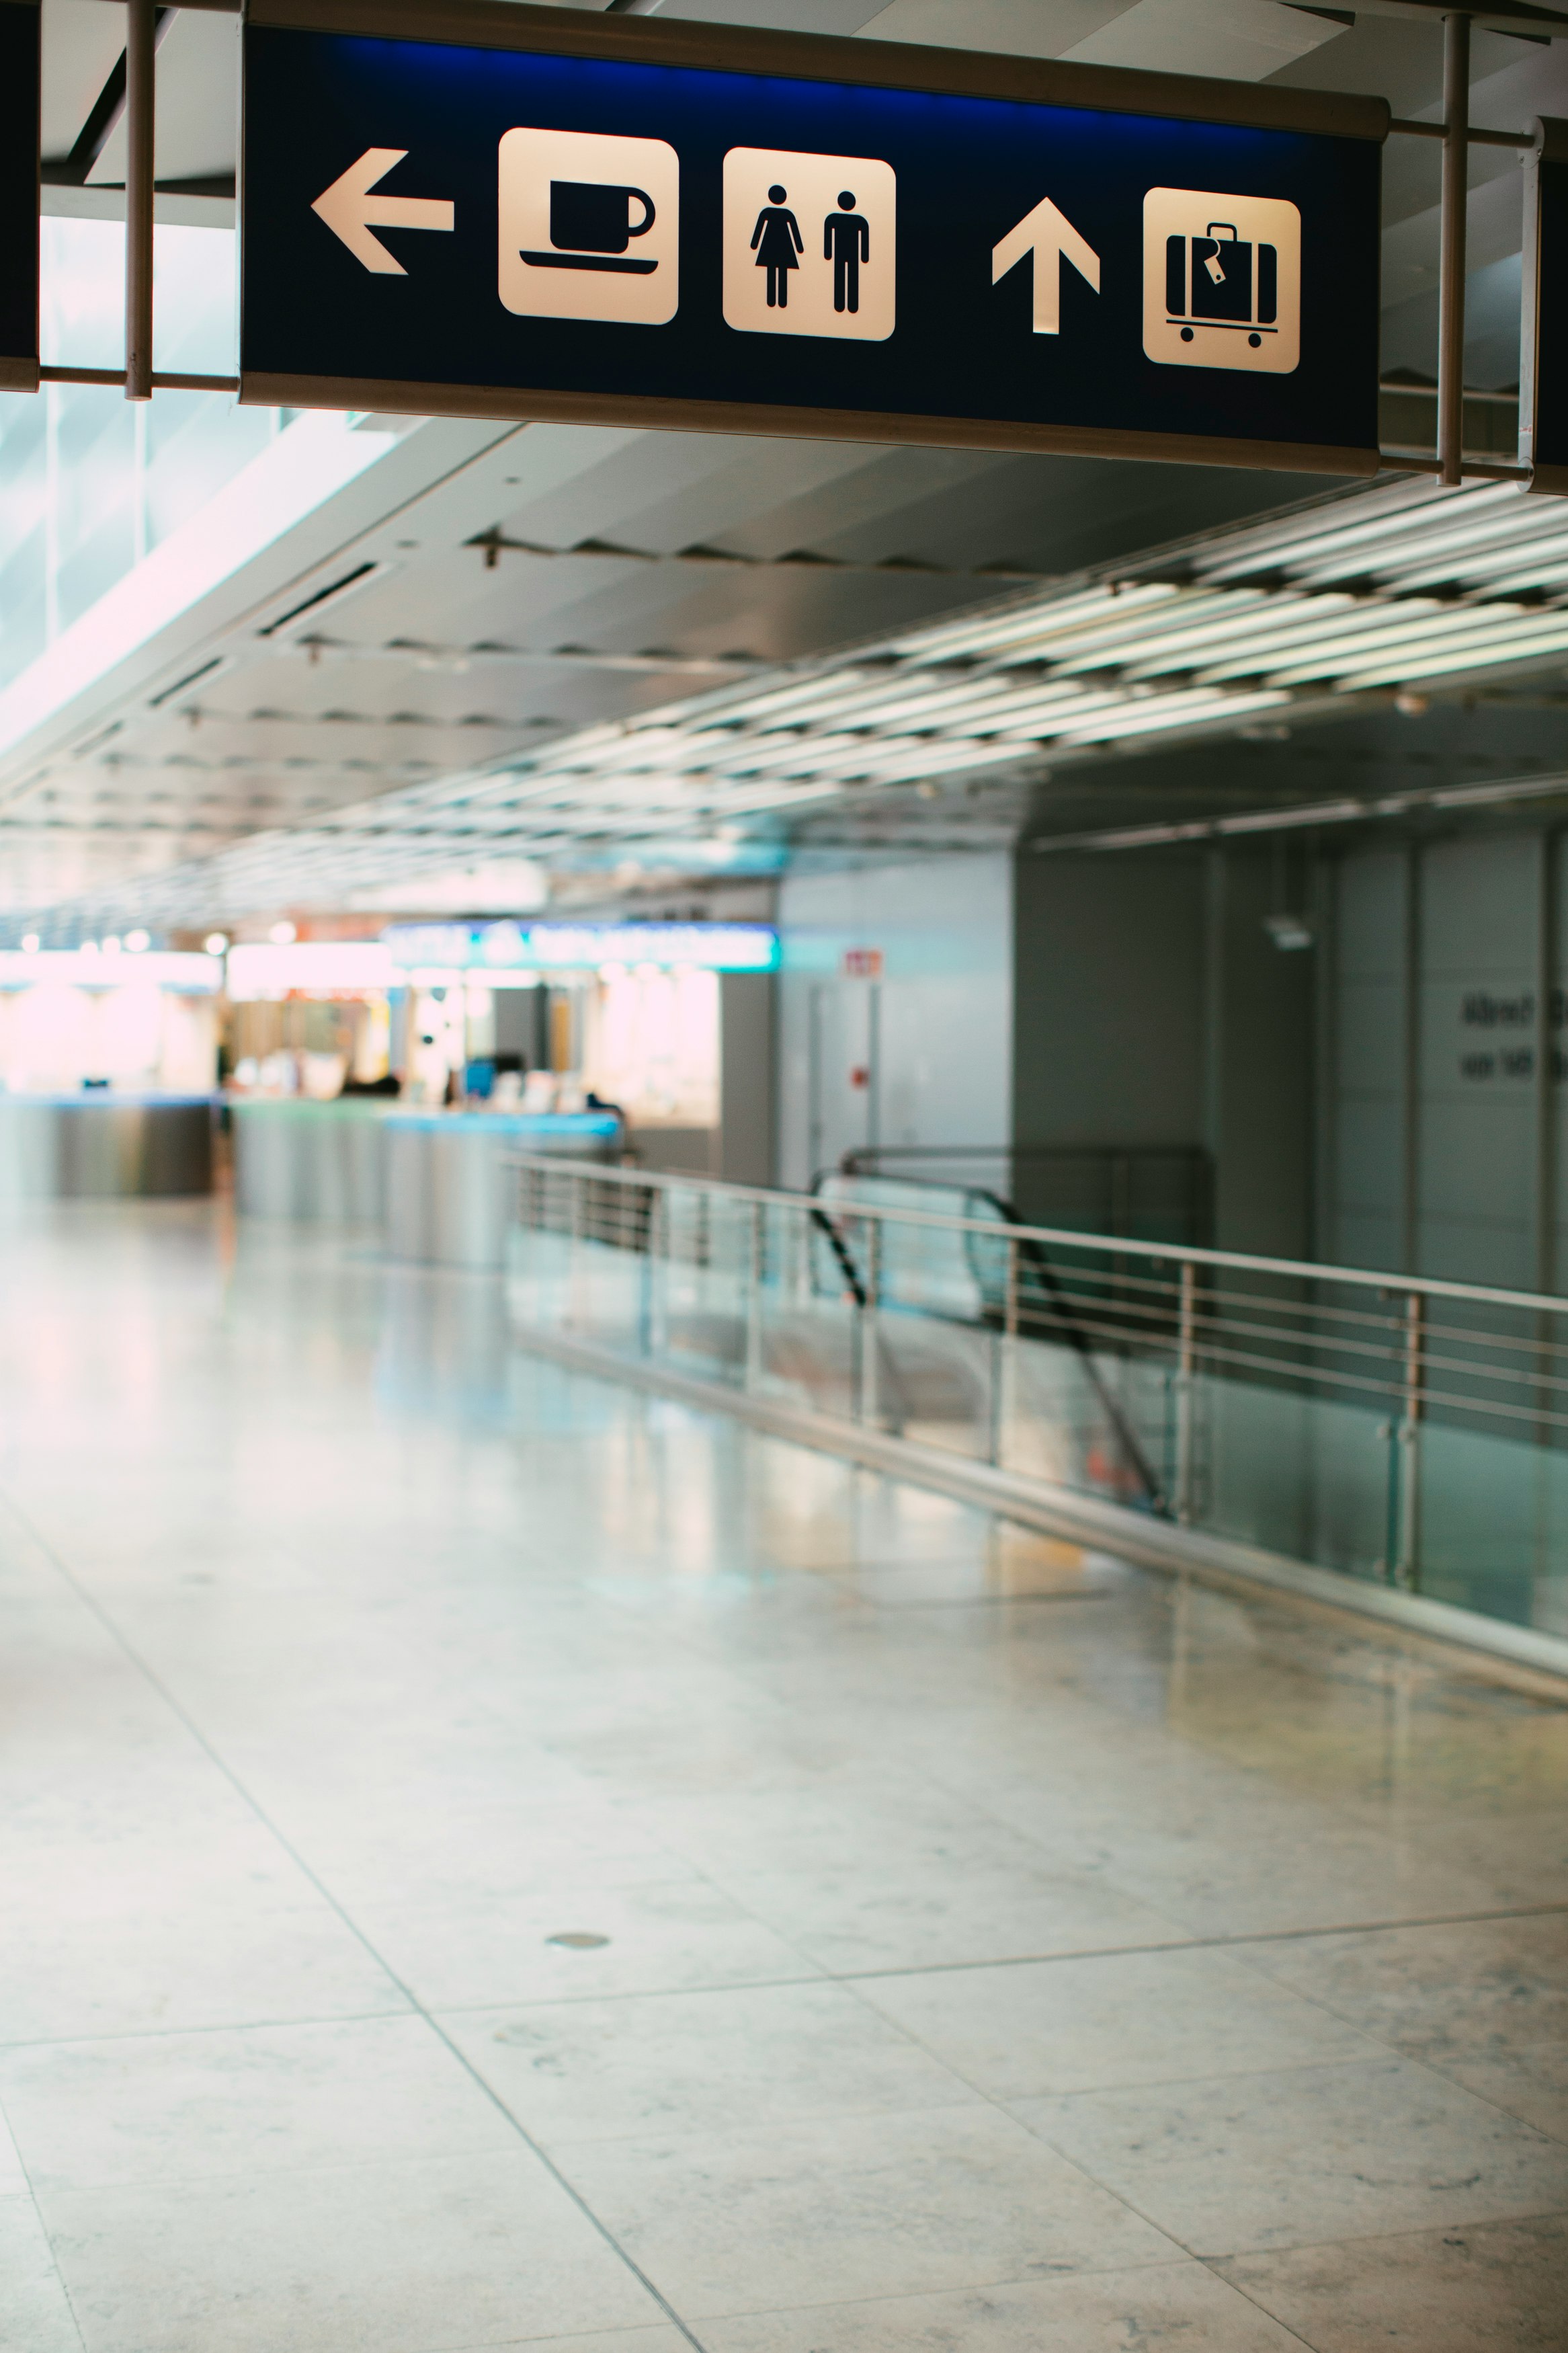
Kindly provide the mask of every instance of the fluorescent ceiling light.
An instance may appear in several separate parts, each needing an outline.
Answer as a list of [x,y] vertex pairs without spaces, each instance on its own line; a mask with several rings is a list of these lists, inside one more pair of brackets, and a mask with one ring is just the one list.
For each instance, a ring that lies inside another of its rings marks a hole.
[[1228,718],[1289,704],[1290,698],[1283,692],[1260,692],[1254,694],[1218,698],[1213,696],[1171,697],[1157,705],[1129,705],[1124,712],[1112,713],[1071,734],[1069,741],[1085,743],[1109,741],[1202,724],[1220,717]]
[[1568,650],[1568,617],[1556,617],[1559,626],[1552,635],[1527,638],[1510,637],[1484,650],[1459,656],[1447,655],[1424,662],[1407,659],[1394,668],[1365,673],[1342,681],[1339,691],[1404,683],[1413,679],[1437,677],[1457,670],[1467,674],[1484,668],[1538,659],[1544,655]]

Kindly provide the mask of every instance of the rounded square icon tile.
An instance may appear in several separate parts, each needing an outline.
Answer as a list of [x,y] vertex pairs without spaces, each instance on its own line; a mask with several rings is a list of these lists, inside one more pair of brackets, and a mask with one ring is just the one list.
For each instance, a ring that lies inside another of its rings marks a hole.
[[887,340],[895,324],[897,177],[889,163],[863,157],[734,147],[725,154],[723,169],[723,313],[730,327],[744,332],[864,340]]
[[498,290],[501,304],[514,314],[652,325],[667,324],[676,314],[679,300],[679,165],[676,149],[661,140],[520,127],[508,131],[499,142]]
[[1300,360],[1301,214],[1289,200],[1157,186],[1146,191],[1143,206],[1143,348],[1148,358],[1159,364],[1279,374],[1293,373]]

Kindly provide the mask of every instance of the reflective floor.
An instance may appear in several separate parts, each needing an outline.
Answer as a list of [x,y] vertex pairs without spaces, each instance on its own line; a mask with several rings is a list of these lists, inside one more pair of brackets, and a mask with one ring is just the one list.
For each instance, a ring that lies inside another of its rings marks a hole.
[[564,1374],[509,1346],[494,1282],[381,1266],[371,1243],[229,1227],[209,1208],[80,1205],[0,1231],[0,2345],[37,2353],[445,2353],[510,2344],[593,2353],[1105,2353],[1568,2348],[1568,1714],[1351,1626],[1171,1585],[688,1410]]

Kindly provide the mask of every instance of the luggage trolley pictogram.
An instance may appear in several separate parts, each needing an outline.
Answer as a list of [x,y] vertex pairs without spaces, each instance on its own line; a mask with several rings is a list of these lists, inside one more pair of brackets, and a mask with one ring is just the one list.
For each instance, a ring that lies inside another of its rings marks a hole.
[[1144,198],[1144,351],[1159,364],[1279,373],[1293,372],[1300,360],[1300,213],[1289,201],[1155,187]]

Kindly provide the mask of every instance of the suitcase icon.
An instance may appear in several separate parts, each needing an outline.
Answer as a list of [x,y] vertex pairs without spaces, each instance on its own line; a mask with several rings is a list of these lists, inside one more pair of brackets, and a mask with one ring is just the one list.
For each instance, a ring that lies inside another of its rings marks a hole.
[[1281,200],[1163,188],[1149,190],[1144,200],[1144,346],[1147,356],[1163,364],[1289,373],[1298,364],[1300,341],[1300,221],[1296,206]]
[[1275,332],[1278,309],[1278,253],[1274,245],[1239,240],[1233,224],[1211,221],[1203,237],[1171,235],[1166,239],[1166,309],[1173,324],[1193,319],[1220,322],[1238,328]]

